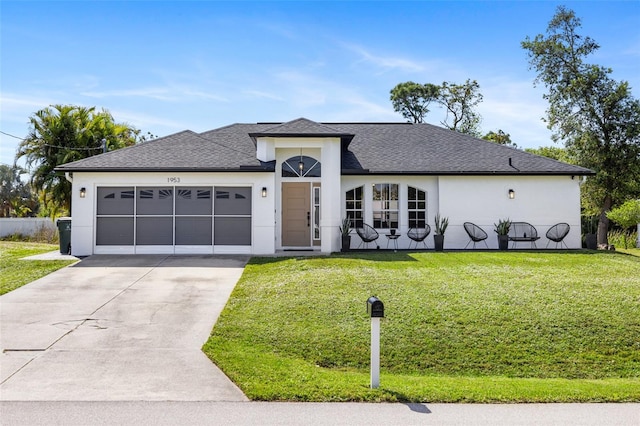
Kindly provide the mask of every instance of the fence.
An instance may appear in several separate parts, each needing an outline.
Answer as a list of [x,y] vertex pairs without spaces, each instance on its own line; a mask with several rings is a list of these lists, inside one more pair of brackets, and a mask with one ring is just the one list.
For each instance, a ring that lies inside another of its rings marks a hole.
[[0,218],[0,237],[4,237],[9,235],[20,234],[26,236],[32,236],[44,230],[54,233],[58,230],[55,222],[49,218]]

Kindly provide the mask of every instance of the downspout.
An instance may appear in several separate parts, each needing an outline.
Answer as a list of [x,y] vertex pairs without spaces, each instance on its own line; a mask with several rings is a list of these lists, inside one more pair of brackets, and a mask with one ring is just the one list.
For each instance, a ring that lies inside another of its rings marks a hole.
[[66,180],[70,182],[71,183],[73,183],[73,179],[72,172],[65,172],[65,176]]

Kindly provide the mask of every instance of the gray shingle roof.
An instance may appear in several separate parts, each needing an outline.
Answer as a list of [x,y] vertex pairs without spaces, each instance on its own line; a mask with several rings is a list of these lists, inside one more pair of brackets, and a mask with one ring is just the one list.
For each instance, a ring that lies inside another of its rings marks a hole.
[[393,124],[331,124],[333,128],[357,134],[348,147],[347,155],[343,156],[342,173],[361,174],[363,169],[370,173],[385,174],[566,174],[584,175],[592,173],[588,169],[563,163],[514,148],[479,139],[440,127],[428,124],[397,123]]
[[274,162],[263,163],[256,159],[255,137],[266,136],[312,136],[341,137],[343,144],[342,174],[428,174],[432,175],[455,174],[484,175],[522,174],[529,175],[580,175],[593,174],[588,169],[563,163],[516,149],[486,141],[428,124],[392,123],[318,123],[302,118],[286,123],[234,124],[198,134],[190,131],[185,131],[123,149],[62,165],[57,170],[66,171],[274,171]]
[[310,137],[314,136],[327,137],[345,137],[350,138],[354,136],[354,134],[342,132],[324,124],[311,121],[305,118],[301,118],[285,123],[276,125],[265,130],[250,133],[251,137],[272,136],[286,137],[305,136]]
[[67,171],[234,171],[240,170],[249,171],[261,170],[274,171],[274,164],[260,162],[255,156],[255,146],[250,138],[246,135],[239,138],[237,134],[224,132],[218,133],[213,137],[209,137],[190,131],[184,131],[169,136],[149,141],[133,146],[80,160],[60,166],[56,170]]

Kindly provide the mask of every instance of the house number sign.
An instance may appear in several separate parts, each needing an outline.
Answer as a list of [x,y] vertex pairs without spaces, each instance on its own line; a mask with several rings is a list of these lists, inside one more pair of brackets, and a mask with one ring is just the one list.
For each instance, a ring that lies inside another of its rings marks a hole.
[[167,180],[168,183],[180,183],[180,178],[178,177],[168,177]]

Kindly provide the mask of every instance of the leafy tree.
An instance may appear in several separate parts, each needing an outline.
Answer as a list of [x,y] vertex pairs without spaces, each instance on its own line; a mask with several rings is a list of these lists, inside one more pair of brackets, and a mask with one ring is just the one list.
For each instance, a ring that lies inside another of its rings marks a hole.
[[428,83],[424,84],[420,84],[411,81],[400,83],[393,88],[390,92],[390,99],[396,112],[400,112],[408,121],[415,123],[423,123],[426,115],[429,111],[428,107],[430,103],[438,99],[439,87],[433,84]]
[[0,217],[23,217],[32,213],[36,213],[38,209],[38,203],[37,199],[31,191],[29,184],[22,181],[20,176],[27,173],[27,171],[16,165],[11,166],[2,164],[0,167]]
[[490,131],[481,138],[498,144],[511,146],[513,147],[517,147],[517,144],[513,143],[510,137],[510,134],[504,132],[504,131],[500,129],[496,132]]
[[13,206],[16,200],[20,199],[24,191],[24,186],[19,175],[25,172],[19,167],[2,164],[0,166],[0,217],[10,217]]
[[36,112],[30,119],[29,133],[19,146],[16,159],[25,157],[27,166],[31,171],[31,183],[34,188],[44,193],[43,203],[50,207],[52,216],[62,212],[71,212],[71,185],[62,174],[54,171],[57,166],[102,153],[104,148],[112,150],[135,144],[139,139],[140,131],[126,124],[116,123],[110,113],[105,110],[96,113],[95,107],[90,108],[70,105],[54,105]]
[[634,247],[630,242],[633,232],[630,228],[637,226],[640,222],[640,200],[629,200],[618,207],[613,209],[606,214],[608,218],[624,228],[623,233],[623,239],[625,248]]
[[629,228],[634,227],[638,224],[640,224],[640,200],[629,200],[618,207],[613,209],[607,213],[608,217],[619,225],[624,228]]
[[481,120],[481,116],[474,109],[483,99],[483,95],[479,92],[480,86],[476,80],[467,79],[465,83],[461,84],[457,84],[449,82],[443,82],[440,88],[440,93],[438,99],[439,103],[446,109],[446,115],[445,120],[440,123],[448,129],[478,137],[481,135],[479,127]]
[[607,235],[609,223],[607,213],[613,206],[640,193],[640,102],[632,96],[627,81],[617,82],[610,77],[611,69],[585,62],[586,58],[600,47],[589,37],[580,36],[577,31],[582,24],[573,11],[560,6],[548,25],[546,36],[539,33],[533,40],[528,37],[522,42],[522,47],[527,50],[530,67],[538,73],[534,84],[544,84],[548,91],[543,97],[549,102],[546,120],[554,141],[564,141],[569,153],[581,165],[597,171],[595,177],[588,179],[583,188],[588,205],[584,207],[597,208],[599,216],[598,233],[598,244],[608,244]]
[[542,156],[566,163],[571,164],[576,164],[575,159],[571,157],[567,150],[565,148],[557,147],[540,147],[538,148],[526,148],[525,151],[533,154]]

